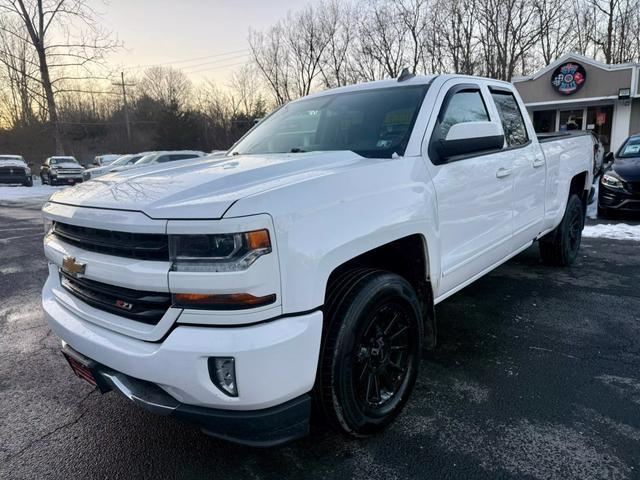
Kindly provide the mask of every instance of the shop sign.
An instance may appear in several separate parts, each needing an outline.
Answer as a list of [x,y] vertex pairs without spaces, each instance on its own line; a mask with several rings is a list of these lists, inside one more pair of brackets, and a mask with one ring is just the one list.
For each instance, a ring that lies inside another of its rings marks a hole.
[[574,62],[567,62],[556,68],[551,78],[551,86],[559,93],[565,95],[570,95],[576,93],[584,84],[586,80],[586,72],[583,66]]

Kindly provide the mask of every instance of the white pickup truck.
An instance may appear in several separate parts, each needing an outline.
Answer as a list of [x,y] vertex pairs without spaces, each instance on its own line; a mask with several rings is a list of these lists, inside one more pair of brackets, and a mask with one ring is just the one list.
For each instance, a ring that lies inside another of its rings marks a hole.
[[196,422],[207,434],[251,445],[276,445],[307,434],[311,409],[336,429],[358,437],[376,433],[395,419],[408,399],[417,376],[421,348],[435,346],[435,305],[538,241],[543,262],[568,267],[578,255],[592,173],[592,146],[589,136],[552,136],[540,143],[520,99],[511,84],[489,79],[451,75],[429,76],[404,75],[400,78],[328,90],[287,104],[256,125],[225,156],[108,175],[54,194],[44,207],[49,276],[43,290],[43,307],[50,327],[62,340],[63,352],[76,374],[105,392],[114,389],[148,410]]

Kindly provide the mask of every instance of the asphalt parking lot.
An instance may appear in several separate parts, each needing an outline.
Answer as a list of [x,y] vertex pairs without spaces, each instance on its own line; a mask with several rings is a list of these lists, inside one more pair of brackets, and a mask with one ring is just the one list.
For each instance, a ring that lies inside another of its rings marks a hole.
[[115,394],[101,396],[72,374],[58,350],[60,344],[45,325],[40,304],[40,290],[46,276],[39,202],[0,203],[0,446],[0,478],[276,478],[280,479],[319,478],[532,478],[627,479],[640,478],[640,243],[620,240],[585,239],[580,259],[572,269],[562,270],[541,266],[536,245],[437,307],[440,343],[434,352],[425,352],[416,389],[402,416],[383,435],[364,440],[347,439],[320,428],[309,437],[286,447],[268,450],[240,447],[209,438],[191,426],[141,411]]

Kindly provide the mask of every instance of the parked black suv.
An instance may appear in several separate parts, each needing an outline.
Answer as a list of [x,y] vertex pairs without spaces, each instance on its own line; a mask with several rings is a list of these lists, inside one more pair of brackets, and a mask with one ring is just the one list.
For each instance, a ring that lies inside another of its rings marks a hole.
[[31,170],[21,155],[0,155],[0,183],[15,184],[21,184],[28,187],[34,186],[33,185]]

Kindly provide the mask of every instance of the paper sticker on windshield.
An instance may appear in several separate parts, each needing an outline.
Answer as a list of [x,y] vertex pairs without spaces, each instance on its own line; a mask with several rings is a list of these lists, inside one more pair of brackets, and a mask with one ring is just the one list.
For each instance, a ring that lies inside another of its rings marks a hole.
[[630,154],[636,154],[640,152],[640,144],[636,145],[630,145],[626,147],[623,154],[625,155]]

